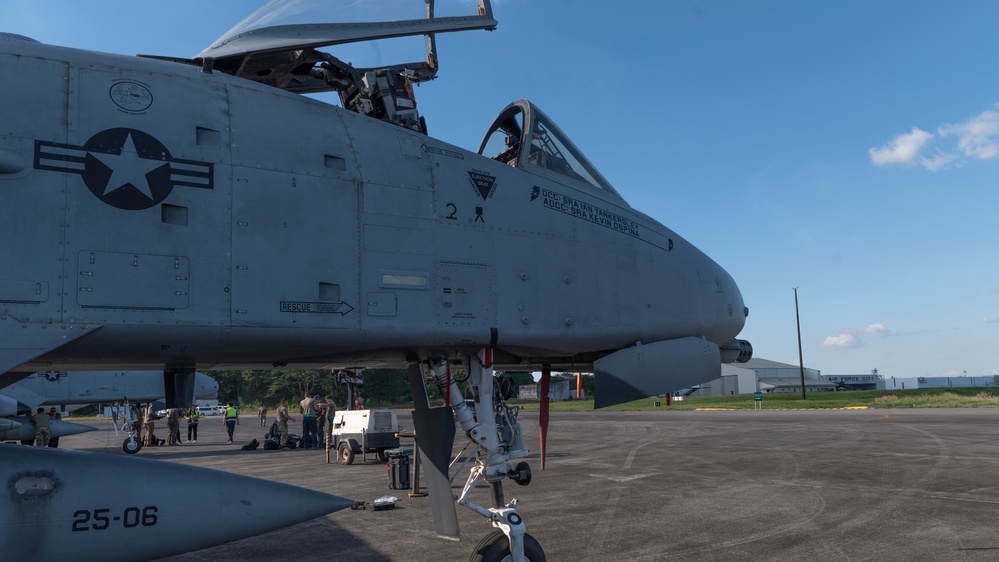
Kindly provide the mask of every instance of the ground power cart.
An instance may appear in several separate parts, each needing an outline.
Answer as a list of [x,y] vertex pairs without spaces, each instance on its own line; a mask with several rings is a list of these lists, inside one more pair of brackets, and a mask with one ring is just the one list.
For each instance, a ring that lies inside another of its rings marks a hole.
[[352,464],[356,454],[376,453],[380,461],[384,462],[388,459],[386,450],[398,448],[400,443],[398,419],[395,410],[358,410],[338,411],[334,417],[333,444],[337,454],[337,460],[342,464]]

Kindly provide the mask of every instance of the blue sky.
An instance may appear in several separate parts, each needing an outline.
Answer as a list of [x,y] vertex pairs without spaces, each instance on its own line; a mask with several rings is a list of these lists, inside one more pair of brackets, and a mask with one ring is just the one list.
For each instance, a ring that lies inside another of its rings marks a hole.
[[[474,150],[495,114],[512,100],[526,96],[550,114],[630,203],[698,246],[734,275],[752,312],[742,336],[753,342],[758,357],[798,363],[793,287],[798,287],[805,364],[826,374],[864,374],[877,367],[885,377],[999,374],[999,75],[994,61],[999,49],[999,2],[853,1],[594,1],[496,0],[493,8],[500,27],[494,32],[469,32],[438,37],[441,77],[416,91],[432,136]],[[0,3],[0,29],[56,44],[120,53],[194,56],[263,2],[233,0],[136,2],[50,0]],[[421,59],[419,45],[405,60]]]

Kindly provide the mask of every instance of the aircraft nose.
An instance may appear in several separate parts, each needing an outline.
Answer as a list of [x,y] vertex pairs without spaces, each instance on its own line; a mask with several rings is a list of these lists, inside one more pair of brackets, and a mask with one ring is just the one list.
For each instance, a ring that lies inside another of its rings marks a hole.
[[702,277],[702,288],[706,289],[705,301],[716,319],[715,333],[709,338],[720,345],[724,344],[735,338],[744,327],[749,311],[745,304],[740,290],[731,276],[718,265],[708,270],[708,275]]
[[723,363],[743,363],[751,359],[753,354],[753,348],[750,342],[736,338],[743,328],[748,317],[749,310],[744,302],[741,292],[731,276],[721,270],[717,287],[716,300],[718,308],[718,330],[715,341],[719,346]]

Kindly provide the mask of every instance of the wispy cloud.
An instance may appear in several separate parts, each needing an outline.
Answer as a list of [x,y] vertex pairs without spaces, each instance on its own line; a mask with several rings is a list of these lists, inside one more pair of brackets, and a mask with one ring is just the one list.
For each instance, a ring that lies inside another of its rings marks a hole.
[[867,335],[871,337],[886,337],[892,334],[891,333],[890,330],[880,323],[875,323],[869,325],[866,330]]
[[960,124],[943,126],[938,131],[941,137],[954,136],[958,137],[958,148],[966,157],[980,159],[990,159],[999,156],[999,112],[992,110],[988,110]]
[[952,165],[958,166],[968,159],[985,160],[999,157],[999,110],[989,109],[958,124],[947,124],[940,126],[935,134],[913,127],[911,132],[900,134],[884,145],[870,148],[868,152],[873,165],[882,166],[894,164],[913,165],[920,165],[931,171],[946,169]]
[[982,318],[982,323],[999,323],[999,317],[993,316],[987,316]]
[[872,163],[876,165],[901,164],[911,164],[915,162],[921,150],[934,135],[913,126],[912,132],[898,135],[887,144],[880,147],[875,147],[868,150]]
[[841,349],[848,349],[862,347],[866,344],[852,331],[847,331],[836,335],[826,337],[822,343],[822,347]]

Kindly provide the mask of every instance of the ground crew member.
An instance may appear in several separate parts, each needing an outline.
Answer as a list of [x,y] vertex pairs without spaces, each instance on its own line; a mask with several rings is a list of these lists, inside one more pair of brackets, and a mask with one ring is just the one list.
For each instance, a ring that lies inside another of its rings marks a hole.
[[290,415],[288,411],[288,403],[287,399],[283,399],[280,404],[277,410],[277,425],[279,433],[279,442],[281,447],[284,447],[288,445],[288,421],[296,421]]
[[35,446],[39,447],[43,447],[47,446],[50,438],[50,418],[43,407],[39,407],[36,412],[32,417],[36,429],[35,436]]
[[[49,414],[50,420],[61,420],[61,413],[54,407],[50,407]],[[48,447],[56,448],[58,447],[59,439],[58,437],[50,437],[48,443]]]
[[266,406],[262,405],[258,408],[258,413],[259,423],[260,427],[264,427],[266,424],[266,420],[267,410]]
[[148,404],[145,413],[143,420],[144,435],[143,442],[143,446],[154,446],[158,444],[153,432],[154,432],[154,422],[157,418],[153,409],[152,404]]
[[305,449],[310,449],[314,447],[318,447],[317,422],[317,418],[318,410],[315,399],[306,391],[305,397],[300,403],[300,412],[303,416],[302,426],[304,445]]
[[200,414],[198,408],[193,406],[187,410],[186,418],[188,425],[188,441],[197,442],[197,432]]
[[234,431],[236,425],[239,425],[238,410],[233,406],[232,402],[228,402],[227,405],[223,422],[227,429],[228,437],[227,443],[229,444],[233,443]]
[[169,408],[167,417],[168,429],[168,445],[177,445],[181,443],[179,426],[180,414],[178,408]]
[[333,447],[334,420],[336,412],[336,406],[331,396],[327,396],[326,399],[325,415],[326,419],[326,428],[325,435],[327,448]]

